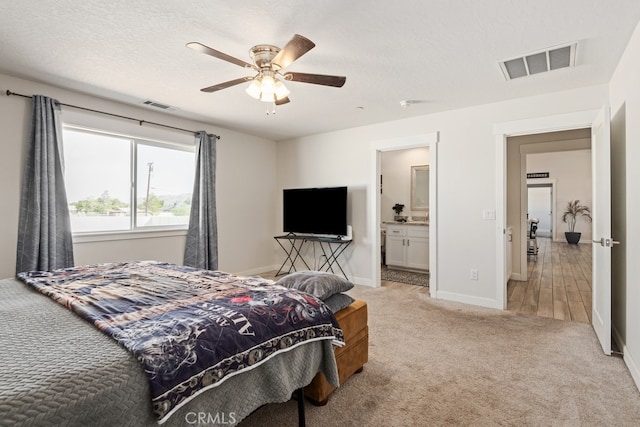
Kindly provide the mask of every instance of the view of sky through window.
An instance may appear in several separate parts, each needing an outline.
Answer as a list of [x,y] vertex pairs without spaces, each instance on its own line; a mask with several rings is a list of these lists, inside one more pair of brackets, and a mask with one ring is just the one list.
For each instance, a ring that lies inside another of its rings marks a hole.
[[[65,182],[70,209],[73,232],[92,232],[126,230],[142,227],[161,227],[184,226],[188,223],[195,168],[194,153],[192,149],[160,144],[113,135],[104,134],[69,128],[65,128],[63,134],[63,149],[65,168]],[[136,222],[132,225],[131,214],[136,212]],[[132,178],[135,163],[137,175]]]

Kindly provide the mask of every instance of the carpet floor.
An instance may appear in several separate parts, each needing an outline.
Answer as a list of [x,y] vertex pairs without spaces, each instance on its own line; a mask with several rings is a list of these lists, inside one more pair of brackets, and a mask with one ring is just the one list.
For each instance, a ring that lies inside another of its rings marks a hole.
[[[567,322],[431,299],[425,294],[413,291],[416,286],[400,285],[391,287],[372,288],[357,286],[348,293],[369,303],[369,360],[362,373],[354,375],[332,394],[327,405],[322,407],[306,404],[307,426],[484,426],[640,426],[640,395],[622,359],[603,355],[591,326],[587,324]],[[242,422],[240,426],[297,426],[296,402],[290,401],[285,403],[265,405]]]

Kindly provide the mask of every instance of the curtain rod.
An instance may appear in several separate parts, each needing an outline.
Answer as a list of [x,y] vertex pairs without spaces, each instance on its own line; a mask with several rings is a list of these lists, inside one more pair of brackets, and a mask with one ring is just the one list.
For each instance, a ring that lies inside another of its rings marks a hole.
[[[83,110],[119,118],[135,121],[137,121],[141,127],[144,123],[148,124],[172,129],[189,133],[196,134],[199,132],[190,130],[149,121],[137,119],[121,115],[106,112],[87,108],[69,104],[57,102],[62,106]],[[33,96],[16,93],[6,89],[6,96],[17,96],[25,98],[31,98]],[[218,140],[220,139],[220,136],[214,134],[210,134]]]

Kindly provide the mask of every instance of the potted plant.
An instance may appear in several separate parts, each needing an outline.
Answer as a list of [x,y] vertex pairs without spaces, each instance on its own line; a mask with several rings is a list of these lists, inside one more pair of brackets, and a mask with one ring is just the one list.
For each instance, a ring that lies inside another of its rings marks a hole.
[[591,222],[592,218],[591,217],[590,208],[581,204],[579,200],[573,200],[568,202],[567,206],[562,216],[562,221],[567,223],[569,231],[564,233],[568,243],[572,244],[576,244],[580,241],[581,233],[579,232],[575,232],[576,223],[578,218],[581,217]]
[[403,222],[407,220],[404,216],[400,216],[403,210],[405,205],[404,204],[396,203],[392,208],[396,215],[395,215],[393,220]]

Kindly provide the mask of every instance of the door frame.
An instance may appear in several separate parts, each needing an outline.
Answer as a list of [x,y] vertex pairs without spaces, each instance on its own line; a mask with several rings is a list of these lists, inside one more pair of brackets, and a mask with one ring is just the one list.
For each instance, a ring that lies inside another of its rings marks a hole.
[[547,116],[493,124],[496,147],[496,228],[495,232],[496,244],[496,303],[506,310],[507,306],[507,285],[508,279],[507,274],[506,249],[507,245],[506,230],[506,206],[506,178],[507,158],[506,154],[508,137],[551,132],[577,129],[590,128],[599,111],[598,109],[571,113]]
[[371,165],[368,189],[369,194],[367,211],[368,233],[371,238],[371,258],[372,262],[371,273],[373,287],[381,287],[380,277],[381,273],[380,232],[381,227],[380,220],[380,190],[381,152],[424,147],[428,147],[430,160],[429,175],[429,288],[431,297],[436,299],[437,285],[437,213],[438,209],[437,202],[437,144],[439,140],[439,132],[435,131],[430,133],[390,139],[373,141],[370,143]]

